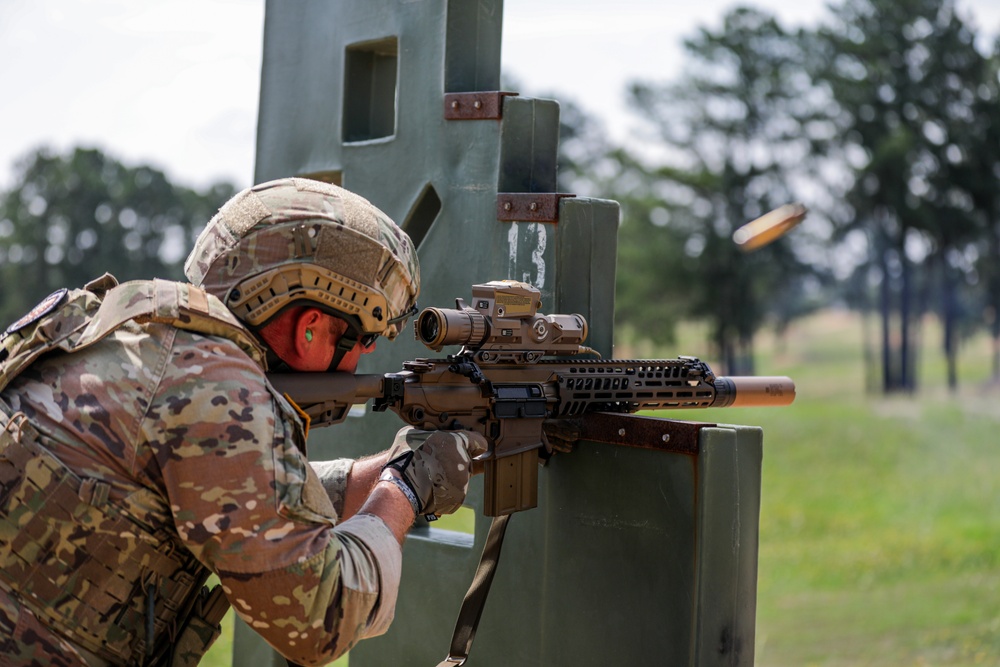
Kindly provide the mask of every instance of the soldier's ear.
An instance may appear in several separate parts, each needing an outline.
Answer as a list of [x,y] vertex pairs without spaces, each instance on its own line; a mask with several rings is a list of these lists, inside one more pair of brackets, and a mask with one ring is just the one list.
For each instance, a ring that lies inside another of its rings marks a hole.
[[296,313],[290,333],[295,350],[301,356],[307,356],[322,337],[321,324],[323,313],[318,308],[309,307],[301,309]]
[[309,308],[301,307],[294,307],[283,311],[258,331],[259,335],[275,355],[295,370],[301,370],[301,365],[307,353],[309,341],[305,340],[305,330],[310,329],[314,341],[317,327],[311,324],[315,318],[311,317],[302,317]]
[[336,342],[331,323],[332,318],[316,307],[306,307],[296,313],[290,333],[291,358],[285,360],[289,365],[298,370],[316,371],[327,369],[333,356]]

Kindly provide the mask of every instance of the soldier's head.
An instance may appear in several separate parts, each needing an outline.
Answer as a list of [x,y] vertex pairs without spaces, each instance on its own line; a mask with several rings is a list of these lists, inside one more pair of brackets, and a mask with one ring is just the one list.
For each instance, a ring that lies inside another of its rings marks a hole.
[[[419,269],[415,250],[409,237],[385,214],[362,197],[333,185],[302,178],[288,178],[265,183],[240,192],[224,205],[200,235],[184,267],[189,281],[218,297],[284,361],[298,370],[354,370],[358,354],[371,349],[377,337],[395,338],[414,311],[419,289]],[[289,357],[309,348],[313,351],[309,364],[296,366]],[[332,340],[334,348],[322,369],[316,352]]]

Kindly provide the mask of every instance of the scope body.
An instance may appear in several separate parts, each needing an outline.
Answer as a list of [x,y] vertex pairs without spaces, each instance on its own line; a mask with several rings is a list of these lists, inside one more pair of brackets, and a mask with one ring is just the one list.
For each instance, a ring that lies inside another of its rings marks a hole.
[[533,362],[545,356],[571,355],[580,353],[588,332],[586,320],[579,314],[561,315],[544,315],[537,312],[540,302],[540,292],[529,284],[515,281],[495,281],[473,286],[471,308],[461,299],[456,299],[456,309],[426,308],[418,316],[415,327],[416,338],[429,348],[438,352],[448,345],[461,345],[464,351],[474,351],[477,362],[494,363],[507,361],[522,362]]

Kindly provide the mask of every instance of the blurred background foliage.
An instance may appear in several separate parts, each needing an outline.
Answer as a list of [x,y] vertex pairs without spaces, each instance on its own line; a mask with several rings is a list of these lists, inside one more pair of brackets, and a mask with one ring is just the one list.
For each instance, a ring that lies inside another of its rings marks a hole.
[[[830,5],[826,21],[809,29],[786,30],[774,16],[748,6],[728,12],[718,30],[700,29],[685,41],[686,61],[678,81],[635,81],[628,92],[635,128],[632,141],[622,146],[607,145],[599,121],[564,103],[561,189],[619,200],[622,205],[616,314],[617,341],[635,344],[673,342],[678,322],[697,320],[710,324],[711,357],[727,374],[754,372],[754,341],[764,328],[781,334],[793,320],[825,307],[851,308],[865,317],[865,385],[871,391],[912,393],[919,388],[918,357],[928,317],[942,324],[938,351],[946,361],[946,382],[955,389],[960,381],[957,350],[974,333],[986,331],[993,341],[988,361],[994,383],[1000,375],[1000,46],[982,47],[983,37],[957,13],[954,3],[941,0],[848,0]],[[754,253],[740,253],[730,238],[735,228],[790,200],[803,202],[811,211],[805,223],[778,242]]]
[[24,158],[17,167],[18,176],[13,187],[0,195],[0,322],[10,323],[49,293],[63,286],[78,287],[108,271],[120,281],[155,277],[183,280],[183,263],[199,231],[221,205],[237,191],[230,184],[217,184],[201,192],[171,184],[163,173],[149,166],[128,167],[97,149],[78,148],[62,156],[41,148]]

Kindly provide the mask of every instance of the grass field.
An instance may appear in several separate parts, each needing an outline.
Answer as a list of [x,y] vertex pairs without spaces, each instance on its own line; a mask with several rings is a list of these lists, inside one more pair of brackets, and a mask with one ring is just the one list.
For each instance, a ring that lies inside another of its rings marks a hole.
[[[758,374],[788,374],[796,380],[799,396],[791,408],[714,412],[710,419],[763,426],[765,437],[760,538],[756,656],[757,667],[975,665],[1000,665],[1000,390],[988,387],[989,347],[985,339],[970,340],[961,351],[960,392],[951,396],[944,388],[944,366],[938,349],[940,338],[931,325],[924,327],[918,395],[887,399],[866,393],[861,356],[863,327],[855,315],[826,311],[794,325],[782,342],[763,335],[758,344]],[[706,355],[704,329],[694,325],[683,328],[680,343],[661,350],[635,350],[645,356]],[[230,665],[231,646],[224,637],[205,664],[215,667]],[[670,415],[702,421],[708,418],[703,412]]]
[[[940,338],[929,323],[925,328],[920,375],[922,388],[916,396],[885,398],[864,393],[864,372],[860,360],[862,330],[857,317],[829,311],[796,325],[783,342],[761,339],[758,373],[789,374],[797,381],[798,397],[792,408],[726,412],[726,421],[762,425],[765,435],[758,588],[757,663],[758,667],[876,665],[1000,665],[1000,394],[988,385],[989,347],[985,339],[970,340],[961,354],[961,389],[953,396],[944,389],[944,366],[937,348]],[[698,340],[697,330],[688,330],[683,339]]]

